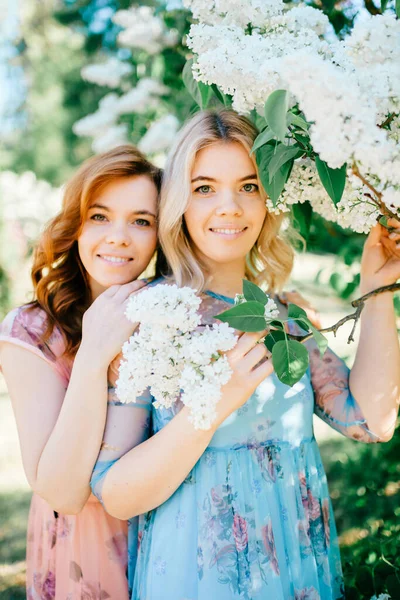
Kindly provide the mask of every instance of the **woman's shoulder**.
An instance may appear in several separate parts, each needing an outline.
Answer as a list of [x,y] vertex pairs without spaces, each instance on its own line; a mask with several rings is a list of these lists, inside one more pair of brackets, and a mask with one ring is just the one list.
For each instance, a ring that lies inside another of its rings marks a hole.
[[47,327],[48,318],[44,310],[40,307],[33,304],[26,304],[10,311],[1,323],[0,330],[1,335],[6,335],[12,337],[22,337],[35,335],[41,337],[45,331]]
[[61,356],[64,352],[65,348],[65,343],[61,332],[56,325],[49,336],[44,343],[43,338],[48,326],[48,315],[41,307],[35,304],[27,304],[14,309],[7,314],[0,326],[0,338],[3,342],[7,340],[13,341],[17,341],[24,345],[33,346],[37,348],[48,358],[54,360]]

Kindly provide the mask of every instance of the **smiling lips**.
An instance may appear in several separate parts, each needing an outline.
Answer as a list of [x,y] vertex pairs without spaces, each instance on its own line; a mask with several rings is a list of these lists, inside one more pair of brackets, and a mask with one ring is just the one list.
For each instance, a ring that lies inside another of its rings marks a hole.
[[247,230],[247,227],[239,228],[226,227],[224,228],[210,228],[211,232],[219,235],[228,236],[231,238],[237,237],[241,234]]
[[134,259],[127,257],[122,257],[110,255],[96,255],[104,261],[115,266],[121,266],[126,264],[132,261]]

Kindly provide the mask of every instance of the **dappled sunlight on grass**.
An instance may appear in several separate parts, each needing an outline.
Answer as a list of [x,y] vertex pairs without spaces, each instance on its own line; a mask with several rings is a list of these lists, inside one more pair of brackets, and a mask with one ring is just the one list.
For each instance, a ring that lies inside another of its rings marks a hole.
[[400,600],[400,427],[398,427],[394,437],[388,444],[360,444],[345,438],[337,438],[320,443],[320,447],[327,474],[334,509],[341,548],[342,559],[346,582],[347,600],[369,600],[373,594],[390,593],[393,600]]

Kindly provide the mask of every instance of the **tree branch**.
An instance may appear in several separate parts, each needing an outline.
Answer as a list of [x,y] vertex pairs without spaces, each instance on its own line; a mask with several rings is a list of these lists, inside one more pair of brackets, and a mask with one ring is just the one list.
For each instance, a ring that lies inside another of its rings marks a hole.
[[374,16],[375,15],[382,14],[380,9],[377,7],[375,5],[373,1],[374,0],[364,0],[364,4],[369,13]]
[[[318,330],[322,333],[334,332],[335,337],[339,328],[347,322],[354,319],[354,323],[348,339],[348,343],[354,342],[354,333],[366,301],[370,298],[386,292],[392,292],[400,290],[400,283],[396,283],[378,288],[359,298],[354,300],[351,304],[356,310],[352,313],[342,318],[335,324],[329,327]],[[288,337],[302,343],[313,337],[313,333],[309,333],[303,336],[297,336],[288,334]]]
[[380,210],[382,214],[390,217],[395,218],[396,216],[382,201],[382,193],[377,190],[360,172],[355,162],[352,166],[352,171],[355,176],[359,178],[362,182],[375,196],[376,198],[369,196],[374,202]]

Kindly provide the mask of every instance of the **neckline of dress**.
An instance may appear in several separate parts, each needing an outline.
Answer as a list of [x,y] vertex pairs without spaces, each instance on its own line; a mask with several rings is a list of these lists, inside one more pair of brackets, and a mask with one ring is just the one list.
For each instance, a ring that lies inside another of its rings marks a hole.
[[215,293],[209,290],[206,290],[204,293],[218,300],[221,300],[231,304],[234,304],[235,300],[234,298],[230,297],[220,294]]

